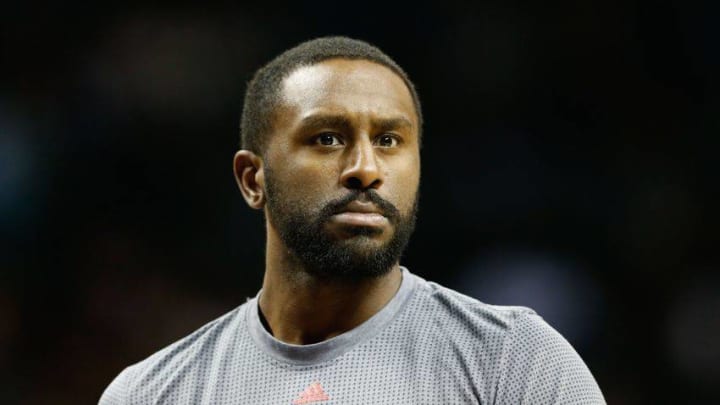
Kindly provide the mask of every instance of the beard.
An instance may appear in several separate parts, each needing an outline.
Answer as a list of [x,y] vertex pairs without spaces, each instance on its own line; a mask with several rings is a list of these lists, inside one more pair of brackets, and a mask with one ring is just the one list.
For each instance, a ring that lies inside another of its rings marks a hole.
[[[294,200],[285,195],[284,190],[275,180],[272,171],[266,166],[265,171],[267,206],[270,221],[277,230],[282,241],[292,255],[301,265],[302,271],[318,279],[337,282],[355,282],[366,279],[379,277],[388,273],[399,260],[414,230],[418,206],[418,193],[416,192],[412,208],[406,213],[401,213],[394,205],[380,197],[375,190],[350,190],[346,196],[329,202],[319,209],[302,198]],[[332,216],[340,212],[347,204],[358,199],[372,202],[380,209],[393,228],[393,233],[390,239],[381,246],[377,246],[371,238],[385,232],[381,229],[355,226],[342,229],[351,237],[340,239],[325,228]]]

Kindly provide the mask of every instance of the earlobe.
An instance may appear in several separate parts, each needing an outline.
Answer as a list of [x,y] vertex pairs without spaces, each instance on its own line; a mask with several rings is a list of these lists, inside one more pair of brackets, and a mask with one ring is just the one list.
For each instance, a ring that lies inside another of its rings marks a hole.
[[245,150],[240,150],[235,154],[233,166],[236,181],[241,192],[248,205],[252,208],[257,209],[263,209],[265,202],[264,184],[263,163],[262,159],[251,151]]

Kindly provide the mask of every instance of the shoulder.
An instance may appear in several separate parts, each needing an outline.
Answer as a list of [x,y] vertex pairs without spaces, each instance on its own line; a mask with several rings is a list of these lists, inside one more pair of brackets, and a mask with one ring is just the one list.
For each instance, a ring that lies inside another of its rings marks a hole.
[[488,304],[436,283],[427,281],[418,276],[414,296],[407,314],[411,321],[407,336],[430,345],[431,351],[442,358],[437,360],[452,364],[456,368],[470,371],[468,376],[486,391],[485,397],[489,398],[493,387],[497,385],[503,365],[503,357],[512,341],[514,330],[519,319],[536,315],[531,309],[519,306],[498,306]]
[[532,403],[593,404],[605,404],[604,398],[598,385],[585,363],[567,340],[536,314],[529,314],[517,318],[502,355],[503,370],[498,383],[498,403],[516,403],[520,401],[528,401]]
[[488,304],[437,283],[425,280],[415,275],[418,279],[416,293],[417,302],[432,316],[434,324],[447,326],[458,325],[472,333],[487,335],[495,335],[507,337],[513,328],[518,319],[530,316],[537,316],[532,309],[521,306],[501,306]]
[[433,282],[429,282],[419,278],[416,292],[416,310],[423,314],[424,321],[434,325],[434,333],[460,356],[470,370],[474,369],[487,385],[494,387],[488,393],[488,397],[494,397],[497,403],[575,403],[600,404],[604,403],[602,395],[588,368],[567,340],[548,324],[532,309],[520,306],[500,306],[488,304]]
[[240,322],[247,307],[247,302],[218,318],[204,325],[189,335],[160,350],[143,360],[124,369],[111,383],[104,392],[100,400],[100,405],[116,405],[128,403],[136,403],[132,399],[142,391],[157,391],[158,385],[166,384],[170,380],[180,377],[184,374],[191,373],[194,365],[201,364],[210,357],[229,339],[229,335],[237,333]]

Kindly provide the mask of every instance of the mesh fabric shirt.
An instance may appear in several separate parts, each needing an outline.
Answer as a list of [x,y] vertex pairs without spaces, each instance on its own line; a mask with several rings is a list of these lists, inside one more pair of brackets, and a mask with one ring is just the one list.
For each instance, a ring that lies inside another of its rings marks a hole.
[[321,404],[605,404],[603,396],[589,370],[568,342],[529,308],[488,305],[417,276],[403,268],[403,280],[397,293],[383,309],[353,330],[319,343],[307,345],[292,345],[276,340],[263,326],[258,313],[258,295],[237,308],[140,362],[125,369],[106,389],[100,401],[100,405],[123,404]]

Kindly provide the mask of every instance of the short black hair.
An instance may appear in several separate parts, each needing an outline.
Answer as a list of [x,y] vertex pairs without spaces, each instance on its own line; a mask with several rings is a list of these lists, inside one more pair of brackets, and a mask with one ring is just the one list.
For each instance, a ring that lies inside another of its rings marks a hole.
[[241,147],[257,154],[264,154],[267,136],[272,130],[273,113],[279,104],[283,80],[300,67],[313,65],[329,59],[340,58],[354,60],[366,60],[380,64],[388,68],[398,75],[404,82],[409,90],[413,100],[418,122],[418,132],[420,136],[422,125],[422,116],[420,102],[414,86],[404,71],[388,56],[376,47],[366,42],[345,37],[335,37],[318,38],[304,42],[282,53],[257,71],[248,85],[245,97],[240,126],[241,136]]

